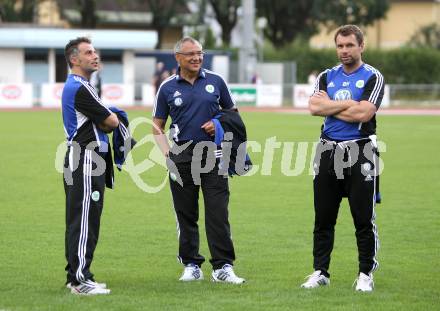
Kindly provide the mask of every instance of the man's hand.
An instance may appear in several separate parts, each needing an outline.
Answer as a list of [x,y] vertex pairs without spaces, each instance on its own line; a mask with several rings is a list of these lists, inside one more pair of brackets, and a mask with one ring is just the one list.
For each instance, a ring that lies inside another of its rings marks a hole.
[[100,124],[98,124],[98,127],[106,133],[110,133],[119,125],[119,121],[117,116],[115,113],[111,112],[111,114]]
[[99,129],[100,129],[104,132],[108,134],[112,132],[115,129],[113,128],[112,128],[103,124],[102,122],[101,124],[99,124],[97,125]]
[[200,127],[205,130],[205,132],[209,134],[210,136],[214,136],[215,134],[215,126],[214,124],[211,120],[206,122]]
[[167,137],[166,136],[164,132],[166,121],[165,119],[155,118],[153,118],[153,122],[152,131],[155,141],[165,158],[169,157],[170,148]]

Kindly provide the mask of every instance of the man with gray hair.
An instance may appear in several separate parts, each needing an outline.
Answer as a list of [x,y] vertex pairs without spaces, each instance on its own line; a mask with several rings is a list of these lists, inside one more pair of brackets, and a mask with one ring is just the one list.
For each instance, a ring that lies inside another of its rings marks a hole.
[[[229,191],[228,177],[218,172],[221,154],[213,141],[215,133],[215,126],[212,120],[222,109],[231,109],[236,105],[223,78],[219,75],[202,67],[204,53],[201,44],[192,37],[183,37],[175,46],[175,57],[179,67],[176,74],[163,81],[157,92],[153,113],[153,134],[167,161],[177,167],[177,172],[170,172],[170,184],[177,221],[179,237],[179,250],[178,259],[185,266],[180,281],[194,281],[203,279],[203,273],[200,268],[205,259],[199,252],[199,235],[197,222],[199,215],[198,203],[200,186],[203,193],[205,209],[205,224],[208,243],[211,254],[210,262],[213,268],[212,281],[239,284],[246,282],[234,273],[233,264],[235,253],[231,236],[228,214]],[[168,115],[171,119],[170,127],[173,144],[171,151],[164,133]]]

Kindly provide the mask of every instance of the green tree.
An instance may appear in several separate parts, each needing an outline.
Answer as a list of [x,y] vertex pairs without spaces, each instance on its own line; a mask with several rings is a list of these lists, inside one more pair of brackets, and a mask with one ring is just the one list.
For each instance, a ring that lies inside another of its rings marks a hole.
[[267,26],[264,30],[264,34],[272,43],[276,47],[281,47],[295,40],[298,35],[306,31],[316,31],[316,22],[313,17],[314,0],[299,0],[295,1],[287,0],[279,0],[275,1],[271,0],[256,0],[257,15],[261,17],[265,17],[267,21]]
[[361,26],[366,26],[370,25],[375,21],[384,17],[389,8],[389,0],[347,0],[335,1],[317,0],[315,4],[314,15],[325,25],[331,30],[346,24],[355,24]]
[[179,7],[185,6],[185,0],[163,0],[159,1],[155,0],[147,0],[149,7],[153,17],[151,24],[152,28],[157,31],[158,37],[158,41],[155,49],[159,49],[162,47],[163,37],[163,32],[170,24],[171,19],[177,15],[177,11]]
[[258,16],[264,17],[268,20],[267,27],[264,32],[266,37],[270,40],[275,47],[281,47],[292,42],[298,37],[309,37],[317,32],[320,24],[326,26],[330,31],[343,24],[352,23],[361,26],[366,26],[371,24],[376,20],[384,17],[389,7],[389,0],[342,0],[338,1],[320,0],[299,0],[295,1],[285,0],[256,0]]
[[34,21],[34,13],[39,0],[24,0],[20,2],[13,0],[0,0],[0,22],[25,22],[29,23]]
[[440,49],[440,26],[434,23],[422,27],[415,32],[412,36],[408,43],[409,46],[418,47],[429,47],[431,48]]
[[80,24],[81,28],[96,28],[97,22],[98,22],[98,18],[96,14],[96,1],[94,0],[77,0],[77,4],[79,8],[81,16],[81,22]]
[[241,4],[241,0],[209,0],[210,3],[214,11],[217,22],[219,23],[222,29],[221,39],[222,38],[223,45],[229,45],[231,40],[231,33],[237,22],[237,11]]
[[189,34],[192,37],[196,39],[203,45],[203,49],[206,50],[212,50],[216,48],[216,38],[211,28],[208,27],[201,30],[197,28]]
[[[95,29],[99,21],[97,14],[96,0],[76,0],[74,3],[74,8],[79,11],[81,17],[80,22],[80,27],[83,28]],[[61,12],[66,8],[66,1],[57,0],[57,5]]]

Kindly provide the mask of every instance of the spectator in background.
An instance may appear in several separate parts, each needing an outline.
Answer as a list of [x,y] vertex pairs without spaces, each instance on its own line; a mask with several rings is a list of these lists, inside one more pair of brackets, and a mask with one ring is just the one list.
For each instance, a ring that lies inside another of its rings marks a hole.
[[262,84],[262,80],[260,76],[259,77],[258,73],[254,73],[254,74],[251,79],[251,83],[254,84]]
[[164,63],[162,62],[157,62],[156,65],[156,69],[154,73],[152,83],[155,88],[155,92],[156,94],[159,88],[159,87],[163,80],[162,76],[165,70],[164,67]]
[[[168,70],[164,70],[161,75],[160,77],[161,79],[161,83],[171,75],[169,71]],[[160,84],[159,85],[160,87]]]

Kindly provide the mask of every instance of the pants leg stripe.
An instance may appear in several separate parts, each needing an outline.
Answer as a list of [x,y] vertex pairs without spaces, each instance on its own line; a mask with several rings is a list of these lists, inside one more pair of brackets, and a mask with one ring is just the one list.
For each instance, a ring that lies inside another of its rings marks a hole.
[[87,205],[88,195],[87,196],[88,190],[87,178],[88,156],[88,151],[86,150],[84,155],[83,166],[83,196],[81,216],[81,229],[78,248],[78,268],[76,273],[76,277],[78,281],[84,281],[84,276],[82,272],[83,266],[84,252],[83,248],[84,234],[85,209]]
[[176,211],[175,210],[174,206],[173,209],[175,213],[176,223],[176,227],[177,239],[179,242],[180,238],[180,226]]
[[[376,255],[379,248],[379,243],[377,227],[375,223],[376,215],[375,211],[376,201],[375,202],[376,194],[376,181],[377,177],[375,173],[373,179],[374,185],[373,183],[374,188],[372,202],[372,215],[371,222],[373,227],[373,231],[375,243],[374,248],[373,263],[374,261],[373,266],[370,272],[371,273],[377,270],[379,264],[376,258]],[[376,171],[376,160],[374,156],[373,157],[373,164]]]
[[77,272],[76,273],[76,277],[78,281],[85,281],[83,270],[85,266],[86,262],[85,258],[88,235],[88,217],[90,204],[91,190],[91,170],[92,166],[91,155],[91,150],[86,150],[84,155],[83,174],[83,202],[82,207],[81,228],[80,239],[79,237],[78,255],[79,263]]
[[[174,201],[173,203],[173,210],[175,214],[176,226],[176,230],[178,243],[180,243],[180,225],[178,219],[176,210],[174,206]],[[182,258],[181,258],[178,253],[177,258],[178,262],[183,264]]]
[[87,191],[85,192],[85,196],[86,201],[85,210],[82,216],[83,221],[82,230],[84,233],[82,248],[82,257],[81,274],[86,264],[86,260],[85,257],[87,248],[88,234],[88,227],[89,213],[91,194],[92,190],[91,183],[92,158],[91,154],[92,151],[87,150],[87,168],[85,171],[85,182]]

